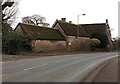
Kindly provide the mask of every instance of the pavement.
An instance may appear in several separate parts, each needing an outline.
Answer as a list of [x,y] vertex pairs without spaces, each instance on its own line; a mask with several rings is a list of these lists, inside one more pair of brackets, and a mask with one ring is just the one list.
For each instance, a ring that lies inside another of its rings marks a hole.
[[[118,60],[117,58],[116,58],[112,60],[102,68],[100,72],[98,73],[93,81],[94,82],[118,82],[118,68],[119,66],[120,67],[119,65],[118,67]],[[120,83],[120,78],[119,81]]]
[[[97,67],[107,60],[108,60],[114,57],[119,53],[115,52],[111,52],[107,53],[103,52],[105,53],[97,53],[79,54],[65,55],[59,56],[45,57],[30,59],[25,59],[21,60],[13,61],[6,62],[2,64],[2,71],[3,71],[1,76],[3,80],[3,82],[83,82],[83,79]],[[98,80],[100,76],[99,74],[98,77],[96,75],[94,81]],[[102,69],[99,70],[101,70],[100,72],[102,73]],[[114,64],[113,65],[114,67]],[[115,79],[116,81],[116,78]]]
[[89,76],[85,81],[86,82],[120,82],[120,79],[118,79],[120,75],[119,71],[120,67],[120,64],[117,62],[120,60],[120,56],[119,58],[117,57],[115,58],[114,58],[106,62],[101,65],[100,66],[100,67],[95,70],[94,71],[94,72],[90,75]]

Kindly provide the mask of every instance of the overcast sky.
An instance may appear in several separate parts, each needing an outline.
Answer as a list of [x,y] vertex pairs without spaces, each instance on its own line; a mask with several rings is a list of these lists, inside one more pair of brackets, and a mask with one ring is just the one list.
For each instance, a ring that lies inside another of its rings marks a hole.
[[[107,18],[109,23],[111,30],[112,28],[112,37],[114,37],[118,36],[118,1],[120,0],[20,0],[19,9],[20,9],[20,13],[18,21],[20,21],[21,17],[28,16],[30,16],[34,14],[38,14],[46,18],[46,22],[51,24],[50,25],[51,27],[53,23],[54,23],[56,19],[66,18],[67,21],[71,21],[76,24],[77,22],[77,17],[78,13],[80,15],[79,20],[79,24],[84,23],[86,24],[91,23],[105,23],[105,21]],[[83,13],[87,14],[85,15],[87,16],[82,16]]]

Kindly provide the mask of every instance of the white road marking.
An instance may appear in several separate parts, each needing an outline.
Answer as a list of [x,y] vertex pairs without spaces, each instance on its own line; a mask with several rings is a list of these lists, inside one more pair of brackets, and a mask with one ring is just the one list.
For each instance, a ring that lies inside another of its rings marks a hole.
[[2,74],[4,75],[0,75],[0,77],[2,77],[8,74]]
[[47,64],[42,64],[44,65],[40,65],[33,67],[29,67],[31,68],[24,69],[24,71],[30,70],[36,68],[43,66],[49,65]]
[[24,69],[24,71],[30,70],[36,67],[32,67],[30,68]]
[[118,57],[118,55],[114,55],[114,56],[107,57],[107,58],[111,58]]
[[55,63],[59,63],[63,61],[61,60],[57,60],[59,61],[55,61]]

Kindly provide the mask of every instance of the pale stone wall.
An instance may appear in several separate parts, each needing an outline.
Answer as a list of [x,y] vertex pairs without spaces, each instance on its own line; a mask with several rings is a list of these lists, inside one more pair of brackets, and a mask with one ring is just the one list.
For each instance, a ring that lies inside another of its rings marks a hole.
[[69,40],[69,44],[68,42],[69,45],[68,50],[71,51],[77,51],[75,50],[84,51],[89,51],[91,49],[90,46],[90,38],[82,37],[78,37],[78,38],[77,40],[75,36],[68,36]]
[[67,45],[66,41],[56,41],[44,40],[40,40],[32,41],[32,45],[33,51],[38,51],[36,52],[43,51],[66,51],[64,50],[69,51],[87,51],[91,50],[90,45],[90,38],[83,37],[79,37],[77,41],[75,36],[68,36],[69,40],[69,41],[68,45],[69,44],[67,48]]
[[62,51],[66,50],[67,46],[66,48],[66,41],[57,41],[43,40],[35,40],[37,41],[32,41],[33,52],[34,51],[38,51],[36,52],[43,51]]

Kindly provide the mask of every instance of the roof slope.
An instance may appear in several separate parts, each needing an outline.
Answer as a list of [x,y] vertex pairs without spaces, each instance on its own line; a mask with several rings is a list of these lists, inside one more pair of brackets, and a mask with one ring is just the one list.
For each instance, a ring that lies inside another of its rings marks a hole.
[[99,33],[98,32],[102,34],[106,34],[106,23],[97,23],[93,24],[81,24],[82,28],[84,28],[84,29],[90,36],[95,33]]
[[60,30],[50,28],[48,27],[37,26],[28,24],[20,23],[18,24],[21,26],[22,30],[28,37],[28,38],[32,39],[41,40],[65,40],[64,36],[58,31]]
[[[79,26],[79,31],[78,31],[78,29],[77,29],[77,25],[76,24],[68,23],[68,22],[64,22],[64,21],[57,20],[57,22],[56,23],[59,23],[59,24],[63,30],[66,33],[66,35],[70,35],[70,36],[77,36],[77,33],[79,32],[79,36],[81,36],[81,37],[89,37],[89,35],[87,33],[82,27]],[[53,25],[53,27],[56,25]],[[78,32],[77,32],[78,31]]]

